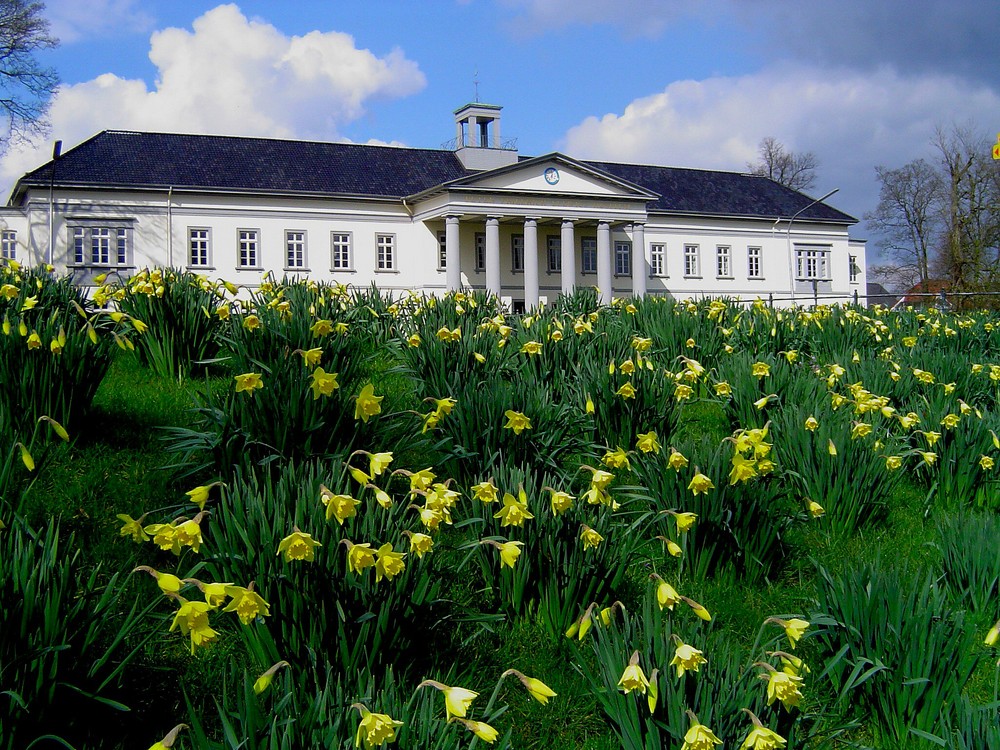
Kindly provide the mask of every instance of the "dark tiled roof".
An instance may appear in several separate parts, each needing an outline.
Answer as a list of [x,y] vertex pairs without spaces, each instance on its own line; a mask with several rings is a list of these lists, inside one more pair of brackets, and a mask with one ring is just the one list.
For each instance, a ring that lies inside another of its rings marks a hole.
[[[471,174],[452,151],[243,137],[104,131],[64,153],[58,161],[50,162],[22,177],[14,191],[29,185],[48,186],[55,170],[55,183],[100,187],[146,187],[275,193],[292,193],[402,198]],[[812,198],[764,178],[729,172],[601,162],[582,162],[660,195],[649,210],[683,214],[774,218],[789,217],[810,203]],[[854,223],[854,218],[820,203],[803,212],[799,218]]]
[[[100,186],[197,188],[244,191],[363,195],[377,197],[403,197],[468,174],[453,152],[339,143],[309,142],[260,138],[104,131],[67,152],[57,161],[56,182]],[[24,183],[49,185],[52,161],[21,178]]]
[[[790,217],[813,201],[812,197],[783,186],[767,178],[748,174],[683,168],[587,161],[588,165],[644,187],[660,195],[659,200],[649,206],[649,210],[684,214],[749,216],[767,218]],[[821,202],[802,212],[798,218],[843,223],[855,223],[856,219]]]

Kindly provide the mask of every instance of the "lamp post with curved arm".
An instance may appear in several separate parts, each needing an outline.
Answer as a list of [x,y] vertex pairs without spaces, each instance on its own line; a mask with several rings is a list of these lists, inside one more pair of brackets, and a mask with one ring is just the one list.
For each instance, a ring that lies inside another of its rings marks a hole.
[[[797,217],[805,211],[815,205],[822,202],[840,190],[835,188],[821,197],[814,200],[799,210],[790,218],[786,232],[786,241],[790,272],[790,293],[792,302],[795,303],[795,285],[796,279],[794,257],[792,252],[792,248],[790,234],[792,226]],[[814,284],[814,301],[817,294],[816,288]],[[775,222],[776,225],[780,219]]]

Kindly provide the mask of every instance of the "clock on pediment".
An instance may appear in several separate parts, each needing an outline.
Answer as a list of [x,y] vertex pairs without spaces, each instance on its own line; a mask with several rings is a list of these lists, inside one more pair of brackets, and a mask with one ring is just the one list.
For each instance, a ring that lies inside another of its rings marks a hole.
[[551,185],[555,185],[559,182],[560,174],[558,170],[554,167],[550,167],[544,170],[544,178],[547,183]]

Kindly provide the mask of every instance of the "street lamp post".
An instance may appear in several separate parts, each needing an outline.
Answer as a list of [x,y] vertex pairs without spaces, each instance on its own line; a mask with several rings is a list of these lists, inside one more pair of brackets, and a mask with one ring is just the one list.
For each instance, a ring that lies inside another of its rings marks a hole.
[[[820,203],[839,191],[839,188],[835,188],[821,197],[814,200],[799,210],[790,218],[786,232],[786,240],[790,271],[790,294],[792,302],[795,303],[795,285],[796,279],[794,257],[792,252],[792,248],[790,234],[792,226],[797,217],[805,211],[818,203]],[[814,300],[818,298],[817,287],[814,279],[813,292],[814,290]]]

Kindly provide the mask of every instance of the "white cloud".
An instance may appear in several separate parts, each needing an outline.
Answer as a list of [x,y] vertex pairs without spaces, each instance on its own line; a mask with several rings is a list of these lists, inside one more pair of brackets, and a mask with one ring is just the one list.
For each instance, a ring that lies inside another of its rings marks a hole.
[[[169,28],[152,34],[149,55],[159,74],[152,88],[144,81],[124,79],[109,72],[85,82],[58,88],[50,110],[53,138],[63,139],[67,147],[103,129],[123,129],[325,139],[337,139],[340,127],[362,116],[371,100],[400,97],[422,90],[427,81],[417,65],[396,48],[383,57],[356,46],[353,37],[345,33],[313,31],[302,36],[287,36],[266,21],[247,19],[235,5],[221,5],[196,18],[191,29]],[[0,179],[9,184],[48,158],[50,147],[47,142],[10,150],[0,163]]]
[[878,187],[873,174],[875,165],[897,166],[930,152],[929,142],[936,126],[969,121],[987,128],[1000,107],[1000,96],[996,90],[948,76],[902,76],[887,68],[869,74],[780,65],[751,75],[681,81],[670,84],[662,92],[633,101],[620,113],[588,118],[569,130],[560,148],[575,157],[743,171],[756,157],[760,139],[772,135],[793,151],[813,151],[819,158],[817,194],[838,186],[841,190],[832,203],[859,217],[877,202]]
[[139,0],[72,0],[47,0],[44,16],[49,20],[52,34],[65,45],[96,34],[105,35],[120,32],[134,33],[148,31],[154,22],[152,16],[137,6]]

